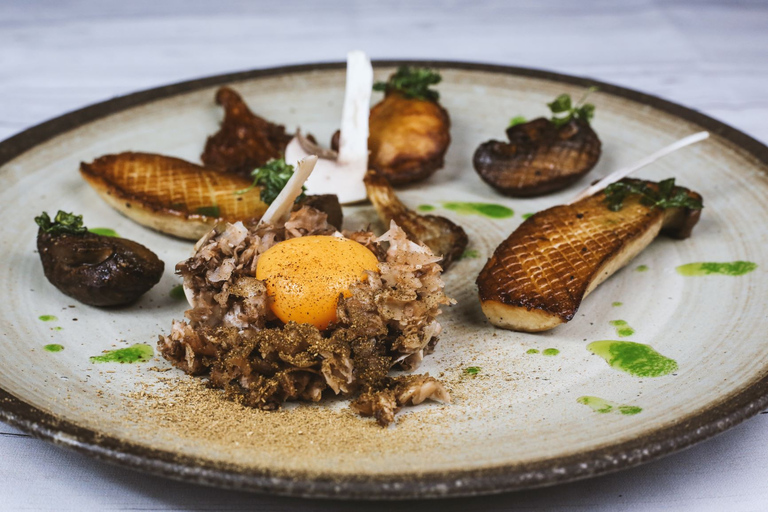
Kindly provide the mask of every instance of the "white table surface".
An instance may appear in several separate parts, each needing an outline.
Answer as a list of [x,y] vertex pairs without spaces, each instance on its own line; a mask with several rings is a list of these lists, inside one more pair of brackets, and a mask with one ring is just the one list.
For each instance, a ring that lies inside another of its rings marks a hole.
[[[609,0],[417,2],[321,1],[274,0],[260,1],[127,0],[118,2],[78,0],[0,0],[0,140],[45,120],[92,103],[134,91],[191,78],[283,64],[342,60],[349,49],[364,49],[374,58],[426,58],[475,61],[541,68],[590,77],[651,93],[690,106],[768,143],[768,1]],[[681,453],[624,472],[552,488],[487,497],[400,504],[396,507],[408,510],[768,510],[768,416],[764,413],[721,435]],[[265,510],[276,511],[390,509],[395,505],[300,500],[218,490],[164,480],[112,466],[55,447],[0,423],[0,510]]]

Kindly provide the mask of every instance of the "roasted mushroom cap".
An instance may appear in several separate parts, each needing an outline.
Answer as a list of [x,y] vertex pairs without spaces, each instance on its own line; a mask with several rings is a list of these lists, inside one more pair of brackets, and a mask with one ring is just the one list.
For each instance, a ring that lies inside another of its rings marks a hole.
[[544,118],[540,118],[507,128],[508,143],[493,140],[480,144],[473,157],[474,168],[483,180],[503,194],[518,197],[536,196],[556,191],[568,186],[590,171],[598,161],[601,151],[601,142],[588,123],[575,118],[561,127]]
[[286,133],[284,126],[272,123],[256,115],[251,111],[238,93],[227,87],[221,87],[216,93],[216,102],[224,108],[225,116],[219,131],[208,138],[201,158],[205,166],[238,174],[249,179],[251,171],[262,166],[271,159],[282,158],[285,148],[293,136]]
[[407,208],[397,197],[394,190],[384,177],[373,171],[369,171],[365,179],[365,183],[369,199],[374,206],[381,221],[387,226],[393,220],[407,235],[412,240],[424,243],[436,255],[444,257],[439,264],[446,271],[450,265],[461,256],[468,243],[468,237],[463,229],[448,219],[433,215],[420,215]]
[[370,153],[369,160],[369,167],[383,174],[392,185],[399,185],[424,180],[444,165],[444,157],[450,142],[450,120],[447,111],[435,101],[408,98],[396,91],[389,91],[383,100],[371,108],[369,125],[370,133],[368,143]]
[[38,233],[37,244],[45,275],[50,282],[65,294],[74,298],[83,303],[94,306],[117,306],[133,302],[155,285],[162,276],[164,264],[154,253],[142,245],[127,239],[97,235],[92,233],[76,234],[49,234],[40,229]]

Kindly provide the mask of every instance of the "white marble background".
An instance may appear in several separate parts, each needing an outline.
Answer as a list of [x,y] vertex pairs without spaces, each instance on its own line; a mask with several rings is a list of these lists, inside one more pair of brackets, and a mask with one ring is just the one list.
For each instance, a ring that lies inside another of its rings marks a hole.
[[[145,88],[202,76],[277,65],[343,59],[347,50],[359,47],[375,58],[424,58],[465,60],[534,67],[591,77],[651,93],[697,109],[768,143],[768,2],[723,0],[489,1],[342,1],[126,0],[115,2],[92,0],[0,0],[0,140],[48,119],[92,103]],[[395,505],[404,510],[611,510],[768,510],[768,415],[763,414],[712,440],[665,459],[613,475],[553,488],[488,497]],[[274,511],[391,509],[394,505],[307,501],[216,490],[163,480],[108,465],[59,449],[0,423],[0,510],[257,510]]]

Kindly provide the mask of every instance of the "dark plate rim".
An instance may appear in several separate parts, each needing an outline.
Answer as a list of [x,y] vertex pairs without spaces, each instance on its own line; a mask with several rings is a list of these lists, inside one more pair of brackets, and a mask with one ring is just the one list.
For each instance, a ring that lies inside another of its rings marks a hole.
[[[489,494],[556,484],[604,474],[635,466],[681,450],[724,431],[759,413],[768,406],[768,372],[760,378],[711,406],[644,436],[568,456],[487,468],[411,475],[384,475],[367,478],[348,476],[334,478],[296,473],[278,474],[269,470],[256,471],[213,463],[170,452],[157,450],[109,436],[56,417],[20,399],[0,387],[0,419],[29,434],[106,462],[177,480],[219,487],[294,496],[357,499],[389,499],[432,498]],[[344,69],[345,62],[328,62],[275,67],[214,76],[182,82],[121,96],[68,113],[25,130],[0,143],[0,166],[53,137],[112,114],[154,101],[205,88],[257,78],[314,71]],[[491,64],[434,60],[376,60],[374,67],[409,65],[486,72],[542,79],[585,87],[596,84],[602,92],[648,105],[695,124],[737,146],[768,167],[768,147],[748,135],[708,116],[661,98],[596,80],[535,69]]]

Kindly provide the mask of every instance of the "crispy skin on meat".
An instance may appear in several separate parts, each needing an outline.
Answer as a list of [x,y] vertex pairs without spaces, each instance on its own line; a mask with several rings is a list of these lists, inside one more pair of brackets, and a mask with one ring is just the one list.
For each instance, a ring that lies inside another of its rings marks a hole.
[[216,94],[216,102],[224,108],[225,115],[219,131],[208,138],[201,159],[206,166],[237,174],[249,179],[251,171],[262,166],[269,160],[283,157],[285,148],[293,136],[286,133],[284,126],[272,123],[252,113],[240,95],[230,87],[221,87]]
[[[206,233],[220,218],[230,222],[253,218],[260,218],[269,206],[260,199],[260,188],[255,188],[243,194],[237,195],[233,192],[250,187],[251,181],[236,175],[217,172],[177,158],[154,154],[128,152],[103,156],[90,163],[81,163],[81,175],[101,196],[108,204],[136,222],[159,231],[185,239],[196,240]],[[216,216],[214,206],[219,209]]]
[[450,142],[450,121],[447,111],[435,101],[416,99],[410,99],[395,91],[389,91],[382,100],[371,109],[369,125],[369,167],[381,173],[394,185],[400,185],[420,181],[428,177],[444,165],[444,157]]
[[381,221],[387,226],[393,221],[406,232],[409,238],[425,244],[435,254],[443,257],[440,263],[444,271],[457,259],[461,256],[468,243],[468,237],[462,228],[444,217],[432,215],[420,215],[408,209],[397,197],[394,190],[388,182],[386,178],[374,171],[369,171],[364,180],[368,196],[374,206]]
[[[483,311],[493,325],[514,330],[532,332],[547,330],[572,319],[584,298],[603,281],[626,264],[640,252],[661,232],[675,238],[687,238],[700,215],[700,211],[683,208],[654,208],[641,204],[637,195],[628,196],[619,212],[610,211],[604,202],[605,194],[601,192],[571,205],[561,205],[539,212],[525,221],[498,247],[476,279]],[[701,199],[698,193],[688,191],[692,198]]]
[[598,161],[601,151],[601,142],[588,123],[576,119],[559,128],[546,118],[540,118],[507,128],[508,143],[494,140],[483,143],[477,149],[473,158],[474,168],[483,180],[503,194],[516,197],[536,196],[556,191],[568,186],[590,171]]

